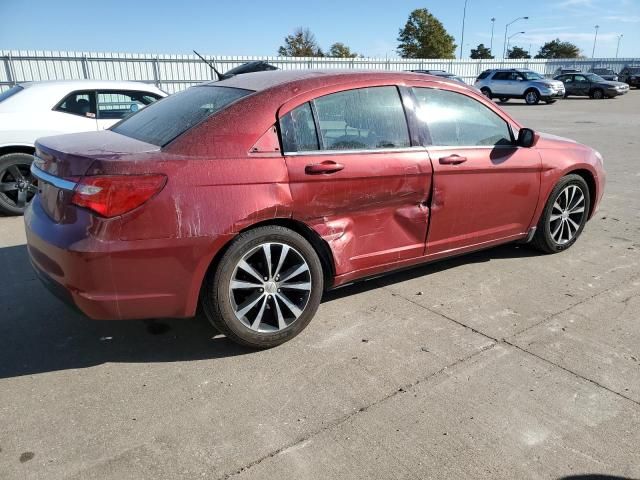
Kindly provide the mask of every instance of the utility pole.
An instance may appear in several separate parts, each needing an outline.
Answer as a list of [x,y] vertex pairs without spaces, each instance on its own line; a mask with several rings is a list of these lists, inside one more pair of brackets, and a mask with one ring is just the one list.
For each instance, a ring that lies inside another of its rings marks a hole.
[[462,27],[461,42],[460,51],[460,58],[461,60],[463,56],[464,44],[465,22],[466,18],[466,14],[467,4],[468,0],[465,0],[463,12]]
[[599,28],[599,25],[595,25],[594,28],[595,28],[595,32],[593,48],[592,53],[592,58],[594,58],[596,45],[597,41],[597,37]]
[[492,47],[493,49],[494,30],[496,17],[492,17],[491,20],[491,33],[490,50],[493,56]]
[[621,35],[618,35],[617,45],[616,52],[616,58],[617,60],[618,56],[620,45],[621,40],[623,36],[623,34],[619,34]]

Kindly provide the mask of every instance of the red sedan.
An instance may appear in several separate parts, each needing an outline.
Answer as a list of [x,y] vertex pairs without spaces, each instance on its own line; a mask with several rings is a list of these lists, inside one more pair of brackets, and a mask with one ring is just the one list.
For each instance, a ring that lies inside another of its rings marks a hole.
[[562,138],[538,134],[524,127],[476,91],[446,79],[410,73],[278,71],[247,74],[194,87],[155,103],[104,131],[40,139],[32,169],[40,188],[25,217],[30,259],[44,282],[94,320],[193,316],[199,303],[211,322],[232,340],[254,347],[271,347],[291,339],[307,325],[317,310],[323,291],[370,276],[508,242],[529,241],[548,254],[568,249],[577,239],[602,198],[605,176],[602,157],[593,149]]

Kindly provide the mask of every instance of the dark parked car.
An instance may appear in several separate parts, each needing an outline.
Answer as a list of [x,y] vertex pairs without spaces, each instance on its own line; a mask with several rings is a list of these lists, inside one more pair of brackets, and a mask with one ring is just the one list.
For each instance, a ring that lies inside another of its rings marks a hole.
[[593,73],[599,76],[605,80],[612,81],[617,81],[619,80],[618,76],[615,72],[615,71],[609,68],[603,68],[595,67],[590,70],[590,73]]
[[624,82],[633,87],[640,88],[640,65],[626,65],[621,71],[619,75],[619,81]]
[[629,91],[629,87],[626,83],[609,81],[605,80],[597,75],[592,73],[584,73],[582,74],[570,74],[560,75],[554,78],[563,82],[565,86],[565,96],[588,96],[593,99],[612,98],[619,95],[624,95]]
[[437,82],[431,77],[405,73],[326,72],[309,70],[250,73],[196,86],[152,104],[105,131],[40,138],[32,168],[40,188],[24,215],[30,259],[42,281],[93,319],[124,319],[193,316],[199,304],[210,321],[233,341],[263,349],[283,343],[301,332],[314,316],[324,291],[356,280],[508,242],[529,241],[546,253],[560,252],[572,246],[601,201],[605,180],[602,156],[587,146],[527,129],[479,92],[454,82]]
[[554,72],[554,76],[570,73],[584,73],[584,72],[578,69],[574,68],[568,68],[560,67]]
[[446,78],[454,80],[466,85],[466,82],[460,77],[452,73],[442,70],[423,70],[420,69],[416,70],[410,70],[410,72],[417,73],[428,74],[432,75]]

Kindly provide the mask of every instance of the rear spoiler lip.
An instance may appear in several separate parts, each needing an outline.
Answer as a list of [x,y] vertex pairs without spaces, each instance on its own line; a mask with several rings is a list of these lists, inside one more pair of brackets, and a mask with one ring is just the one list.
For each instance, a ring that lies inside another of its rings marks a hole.
[[38,181],[42,181],[50,184],[60,189],[69,191],[73,191],[77,187],[77,182],[70,181],[63,178],[52,175],[42,170],[36,166],[34,161],[31,165],[30,170],[32,174]]

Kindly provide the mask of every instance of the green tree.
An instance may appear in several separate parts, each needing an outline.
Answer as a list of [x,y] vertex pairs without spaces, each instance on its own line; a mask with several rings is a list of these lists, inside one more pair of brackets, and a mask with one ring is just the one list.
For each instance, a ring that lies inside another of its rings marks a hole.
[[325,55],[317,42],[314,34],[307,28],[304,29],[300,27],[295,30],[293,34],[286,36],[284,45],[280,46],[278,50],[278,55],[282,56],[303,57],[322,57]]
[[456,45],[454,42],[454,37],[448,34],[442,23],[425,8],[412,11],[404,27],[399,30],[398,40],[399,44],[397,50],[400,55],[404,58],[455,58]]
[[494,57],[492,54],[491,49],[487,48],[483,43],[480,43],[475,49],[471,49],[470,58],[473,59],[493,59]]
[[577,58],[581,56],[581,52],[577,46],[570,42],[562,42],[558,39],[546,43],[540,48],[538,53],[535,58],[549,59],[550,58]]
[[531,57],[528,51],[527,51],[522,48],[517,46],[514,46],[508,50],[507,54],[507,58],[512,59],[530,59]]
[[357,52],[352,52],[350,48],[343,43],[337,42],[330,47],[328,56],[332,57],[341,58],[354,58],[359,56]]

